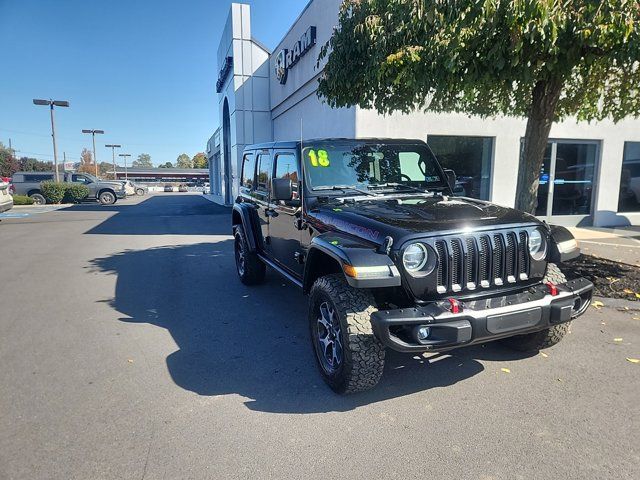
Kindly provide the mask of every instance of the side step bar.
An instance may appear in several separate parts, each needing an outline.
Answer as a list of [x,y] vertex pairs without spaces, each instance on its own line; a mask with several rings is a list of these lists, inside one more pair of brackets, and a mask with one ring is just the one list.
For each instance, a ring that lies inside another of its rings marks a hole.
[[292,283],[298,287],[302,289],[303,287],[303,283],[297,279],[285,270],[264,256],[258,253],[258,258],[268,266],[276,271]]

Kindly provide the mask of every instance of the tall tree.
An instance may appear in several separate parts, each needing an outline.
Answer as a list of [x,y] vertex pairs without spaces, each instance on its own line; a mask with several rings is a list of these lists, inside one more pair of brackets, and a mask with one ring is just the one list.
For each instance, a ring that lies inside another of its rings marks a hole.
[[95,164],[93,160],[93,155],[91,151],[86,148],[83,148],[80,159],[80,164],[78,168],[78,172],[84,172],[88,173],[95,174]]
[[201,152],[199,153],[198,153],[193,157],[192,162],[193,168],[197,168],[204,169],[208,168],[208,159],[205,153]]
[[193,164],[191,159],[187,154],[183,153],[178,156],[176,162],[176,167],[185,169],[186,168],[193,168]]
[[516,207],[531,213],[535,212],[539,175],[552,123],[571,116],[584,121],[610,119],[616,122],[627,116],[640,116],[640,7],[637,0],[463,0],[452,2],[425,0],[344,0],[339,13],[339,25],[326,45],[321,48],[320,59],[327,60],[317,93],[335,107],[356,105],[383,113],[424,109],[439,112],[463,112],[484,117],[506,115],[527,118],[518,174]]
[[145,168],[150,168],[153,166],[150,155],[146,153],[143,153],[138,155],[137,159],[132,162],[132,167]]
[[164,164],[160,164],[159,167],[160,168],[173,168],[173,164],[170,162],[165,162]]

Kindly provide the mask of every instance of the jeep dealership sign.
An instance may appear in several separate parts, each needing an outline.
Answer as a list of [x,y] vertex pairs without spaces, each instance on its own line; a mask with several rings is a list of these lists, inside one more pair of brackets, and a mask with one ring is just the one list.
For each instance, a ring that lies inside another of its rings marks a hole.
[[281,84],[286,84],[288,70],[296,64],[301,57],[305,55],[310,48],[316,44],[316,26],[311,26],[300,38],[294,45],[292,49],[283,49],[278,52],[275,62],[275,71],[276,77]]

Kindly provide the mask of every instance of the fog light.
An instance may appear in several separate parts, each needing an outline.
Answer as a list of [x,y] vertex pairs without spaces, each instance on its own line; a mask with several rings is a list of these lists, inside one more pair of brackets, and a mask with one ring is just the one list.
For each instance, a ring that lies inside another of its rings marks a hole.
[[422,341],[427,340],[430,334],[430,327],[426,326],[422,326],[418,328],[417,332],[417,336],[418,340]]

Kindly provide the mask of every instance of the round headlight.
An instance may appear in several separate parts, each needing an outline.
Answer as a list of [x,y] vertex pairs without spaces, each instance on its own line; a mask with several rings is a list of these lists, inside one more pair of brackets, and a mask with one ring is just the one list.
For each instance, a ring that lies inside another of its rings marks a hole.
[[418,242],[408,245],[405,249],[403,255],[403,264],[405,269],[409,272],[417,272],[425,266],[428,258],[428,252],[426,246],[423,244]]
[[544,259],[546,255],[546,251],[547,247],[545,239],[539,230],[537,229],[530,232],[528,242],[529,251],[531,256],[534,260],[540,260]]

